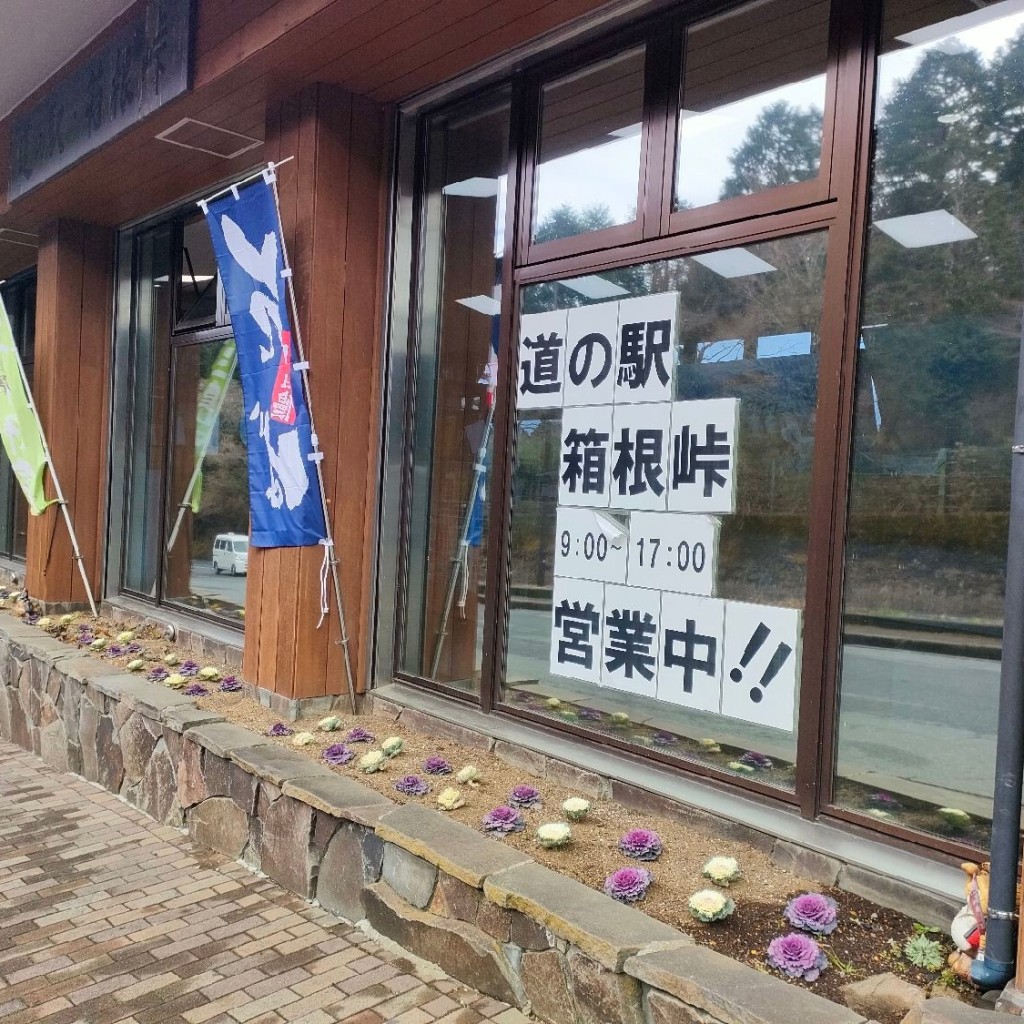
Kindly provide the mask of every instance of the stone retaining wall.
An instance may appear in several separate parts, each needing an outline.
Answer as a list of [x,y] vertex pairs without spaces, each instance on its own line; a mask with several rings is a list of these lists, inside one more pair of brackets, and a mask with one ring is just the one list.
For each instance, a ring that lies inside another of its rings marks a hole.
[[57,770],[76,773],[122,797],[160,822],[184,828],[198,841],[261,870],[278,883],[350,921],[367,920],[373,928],[462,981],[554,1024],[677,1024],[863,1024],[858,1014],[695,944],[687,935],[532,861],[529,857],[423,805],[400,805],[307,757],[195,707],[193,699],[130,675],[109,675],[110,668],[19,622],[0,626],[0,736],[36,753]]

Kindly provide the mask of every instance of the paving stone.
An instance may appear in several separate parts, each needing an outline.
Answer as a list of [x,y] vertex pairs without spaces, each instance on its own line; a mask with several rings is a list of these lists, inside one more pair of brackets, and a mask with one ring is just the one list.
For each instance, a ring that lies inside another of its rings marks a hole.
[[[6,918],[2,935],[26,951],[0,965],[0,1016],[19,1022],[42,1017],[54,1024],[162,1024],[180,1020],[189,1024],[264,1024],[284,1020],[323,1024],[346,1017],[362,1024],[415,1020],[407,1012],[424,1006],[424,1021],[473,1024],[482,1019],[523,1024],[524,1017],[509,1017],[509,1007],[443,977],[427,984],[415,977],[406,961],[268,881],[257,881],[219,854],[202,847],[86,782],[59,774],[35,757],[0,741],[0,860],[5,900],[17,892],[17,913]],[[212,797],[191,810],[209,805],[238,808],[226,797]],[[308,946],[282,956],[285,943],[300,939]],[[200,904],[181,902],[182,894],[198,896],[213,893]],[[346,823],[379,847],[383,844],[366,829]],[[23,979],[13,993],[3,983]],[[388,1017],[372,1008],[390,1006]],[[100,938],[114,929],[116,938]]]
[[427,907],[431,900],[439,871],[435,865],[391,843],[384,843],[382,878],[399,896],[419,909]]
[[410,803],[388,812],[378,822],[376,832],[384,841],[393,843],[435,865],[441,870],[477,888],[481,888],[486,876],[530,861],[529,857],[502,844],[430,808]]
[[891,973],[883,973],[845,985],[841,990],[844,1000],[849,1008],[867,1018],[887,1018],[902,1017],[927,997],[925,991]]
[[634,956],[625,961],[625,973],[646,985],[666,992],[705,1015],[694,1014],[692,1019],[702,1022],[709,1018],[728,1024],[848,1024],[862,1024],[863,1018],[857,1013],[780,979],[760,972],[707,948],[694,945]]
[[498,905],[522,912],[590,956],[607,969],[620,971],[625,960],[650,942],[693,942],[683,933],[578,882],[532,862],[488,877],[484,884],[484,896]]
[[956,999],[941,997],[928,999],[914,1006],[903,1019],[902,1024],[986,1024],[1003,1019],[998,1013],[994,1015],[992,1009],[974,1007]]
[[234,749],[231,753],[231,760],[244,770],[279,787],[288,781],[313,776],[332,776],[331,770],[295,750],[273,744],[260,744]]
[[842,865],[840,861],[819,853],[782,840],[776,840],[771,855],[772,862],[777,866],[795,875],[816,881],[825,886],[834,886],[839,876]]

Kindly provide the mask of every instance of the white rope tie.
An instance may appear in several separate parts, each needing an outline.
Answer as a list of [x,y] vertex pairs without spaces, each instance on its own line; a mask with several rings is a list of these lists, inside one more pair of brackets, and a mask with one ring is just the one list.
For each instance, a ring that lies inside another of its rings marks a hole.
[[316,629],[320,628],[329,610],[329,573],[334,544],[329,539],[321,539],[319,543],[325,548],[319,576],[320,580],[320,617]]
[[458,600],[458,605],[460,618],[465,619],[466,615],[466,605],[468,596],[469,582],[468,545],[463,545],[459,559],[460,586]]

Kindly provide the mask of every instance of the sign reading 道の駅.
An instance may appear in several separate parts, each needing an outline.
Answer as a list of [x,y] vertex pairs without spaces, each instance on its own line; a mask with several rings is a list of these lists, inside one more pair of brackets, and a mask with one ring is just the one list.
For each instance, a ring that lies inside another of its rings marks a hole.
[[98,50],[44,96],[17,116],[13,122],[10,145],[8,198],[11,202],[69,167],[91,152],[188,90],[190,82],[193,4],[179,0],[145,0],[127,22],[120,26]]
[[560,447],[550,658],[551,674],[785,731],[793,731],[801,627],[799,610],[722,599],[716,595],[720,517],[735,512],[740,401],[736,397],[676,400],[673,383],[677,294],[665,293],[522,316],[517,399],[519,409],[561,410]]

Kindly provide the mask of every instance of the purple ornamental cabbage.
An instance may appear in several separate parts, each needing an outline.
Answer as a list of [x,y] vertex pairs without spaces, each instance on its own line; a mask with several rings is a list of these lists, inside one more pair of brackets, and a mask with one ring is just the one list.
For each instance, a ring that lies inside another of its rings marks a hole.
[[666,732],[658,731],[651,738],[653,744],[659,746],[670,746],[678,743],[678,738],[674,735]]
[[351,728],[344,740],[349,743],[374,742],[375,738],[374,734],[362,727],[358,726]]
[[605,880],[604,887],[605,893],[618,901],[626,903],[634,903],[644,898],[652,882],[652,875],[647,869],[638,867],[624,867],[616,871]]
[[198,683],[194,683],[184,688],[183,693],[188,696],[194,697],[207,696],[209,692],[206,687]]
[[142,653],[143,647],[139,644],[134,642],[129,644],[126,648],[126,653],[133,655]]
[[604,717],[602,712],[593,708],[583,708],[578,710],[578,718],[591,721],[600,721]]
[[161,682],[167,678],[170,674],[169,670],[161,666],[156,666],[146,676],[147,680],[154,682]]
[[198,663],[192,660],[187,660],[182,663],[178,669],[179,674],[186,677],[193,677],[198,674],[200,667]]
[[770,942],[767,954],[767,965],[790,977],[810,982],[815,981],[827,964],[827,959],[815,940],[806,935],[798,933],[791,933],[784,936],[778,936]]
[[125,646],[117,644],[112,644],[107,646],[104,652],[104,656],[110,658],[117,658],[125,655],[127,650]]
[[243,688],[242,683],[233,675],[229,675],[220,682],[218,688],[221,692],[230,693],[240,692]]
[[643,861],[654,861],[659,857],[662,851],[662,844],[659,835],[652,830],[644,828],[637,828],[629,831],[620,838],[618,845],[620,851],[630,857]]
[[516,808],[503,805],[492,809],[482,820],[482,826],[485,831],[505,834],[522,831],[525,827],[525,821]]
[[408,775],[395,782],[394,789],[399,792],[411,796],[423,796],[429,791],[429,785],[417,775]]
[[293,730],[282,722],[277,722],[269,728],[267,734],[276,737],[283,737],[291,735]]
[[525,784],[521,784],[514,786],[509,796],[509,803],[515,806],[523,808],[535,808],[541,805],[541,794],[535,787]]
[[784,911],[784,915],[791,925],[799,929],[821,935],[830,935],[835,929],[838,922],[838,910],[836,902],[829,897],[819,893],[805,893],[790,900]]
[[867,799],[870,804],[875,807],[887,810],[895,810],[901,807],[899,800],[894,796],[884,791],[880,791],[871,794]]
[[343,743],[334,743],[323,750],[323,759],[328,763],[334,766],[341,766],[346,764],[352,760],[355,756],[355,752],[351,750]]
[[767,755],[753,751],[747,751],[737,760],[741,763],[757,770],[764,771],[772,769],[774,766],[773,762]]
[[423,765],[423,771],[431,775],[444,775],[451,774],[452,768],[451,763],[444,758],[437,755],[431,755],[424,760]]

